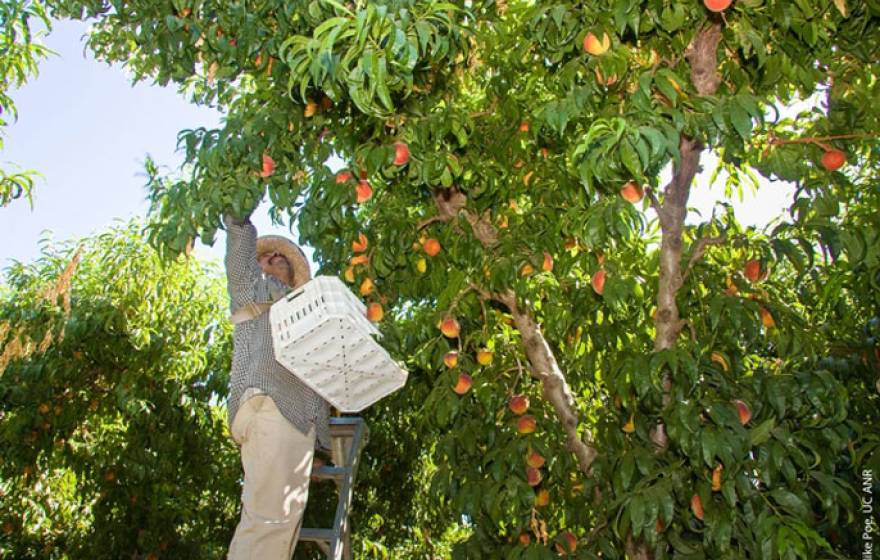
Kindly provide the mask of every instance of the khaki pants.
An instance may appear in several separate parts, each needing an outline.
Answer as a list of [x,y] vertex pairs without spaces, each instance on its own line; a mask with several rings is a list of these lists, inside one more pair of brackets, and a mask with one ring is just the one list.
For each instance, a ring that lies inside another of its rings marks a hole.
[[228,560],[290,560],[297,542],[307,499],[316,436],[314,426],[305,436],[282,416],[272,398],[264,394],[257,394],[245,400],[236,415],[231,430],[233,439],[240,445],[244,477],[241,518],[229,548]]

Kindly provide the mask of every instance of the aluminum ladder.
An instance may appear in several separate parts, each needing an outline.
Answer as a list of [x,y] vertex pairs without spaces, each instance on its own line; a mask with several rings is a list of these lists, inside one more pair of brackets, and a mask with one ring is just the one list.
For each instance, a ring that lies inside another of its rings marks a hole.
[[339,497],[334,521],[332,529],[304,528],[300,529],[299,542],[314,542],[327,556],[328,560],[350,560],[352,556],[350,536],[349,516],[354,484],[362,448],[365,446],[369,432],[363,419],[359,417],[335,417],[330,419],[331,450],[333,465],[326,465],[314,470],[312,476],[319,480],[333,480],[337,486]]

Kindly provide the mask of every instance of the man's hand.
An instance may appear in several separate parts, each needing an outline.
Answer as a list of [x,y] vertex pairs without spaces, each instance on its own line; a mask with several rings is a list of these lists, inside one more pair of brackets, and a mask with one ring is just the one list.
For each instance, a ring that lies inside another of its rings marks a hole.
[[[322,467],[326,465],[326,461],[321,457],[316,455],[313,460],[312,467],[312,474]],[[319,481],[322,480],[318,478],[313,474],[310,477],[312,481]]]

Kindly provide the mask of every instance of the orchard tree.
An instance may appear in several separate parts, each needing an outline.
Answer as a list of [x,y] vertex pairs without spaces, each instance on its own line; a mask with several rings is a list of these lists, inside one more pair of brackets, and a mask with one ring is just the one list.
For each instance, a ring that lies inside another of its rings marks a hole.
[[[149,163],[153,243],[170,258],[198,238],[211,244],[224,211],[243,215],[268,193],[274,218],[296,220],[302,241],[314,247],[321,273],[343,275],[367,301],[390,346],[414,371],[407,391],[428,389],[417,413],[425,435],[425,462],[436,504],[434,535],[461,524],[467,533],[452,553],[459,558],[656,557],[804,558],[855,554],[858,508],[855,473],[876,459],[877,435],[853,411],[876,410],[877,167],[880,7],[875,0],[764,1],[760,0],[533,2],[241,2],[140,0],[131,2],[52,2],[55,15],[94,19],[89,44],[98,57],[125,64],[137,78],[177,84],[198,103],[215,104],[227,115],[221,129],[182,130],[178,140],[188,160],[179,176],[166,176]],[[688,199],[712,153],[730,194],[785,179],[799,185],[786,223],[766,232],[742,227],[724,199],[711,216],[688,221]],[[803,100],[810,106],[790,120],[779,109]],[[837,335],[862,328],[862,339]]]
[[163,266],[155,250],[147,245],[141,233],[142,223],[116,226],[76,248],[70,245],[47,246],[36,263],[9,267],[0,303],[0,531],[0,556],[7,558],[219,558],[224,554],[237,518],[240,470],[238,456],[226,430],[225,397],[231,347],[231,330],[227,321],[225,285],[216,267],[182,259]]

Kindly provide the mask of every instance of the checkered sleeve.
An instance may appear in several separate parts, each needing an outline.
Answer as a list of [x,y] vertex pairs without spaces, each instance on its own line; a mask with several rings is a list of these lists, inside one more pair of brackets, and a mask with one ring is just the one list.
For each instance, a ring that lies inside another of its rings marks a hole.
[[229,215],[225,215],[224,220],[227,227],[227,244],[225,260],[229,293],[233,312],[244,305],[254,302],[254,286],[260,275],[259,266],[256,259],[256,242],[257,234],[255,226],[246,218],[242,220],[237,220]]

